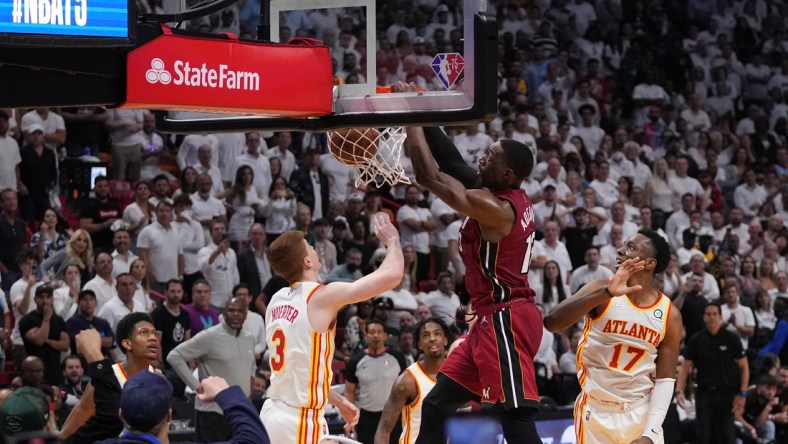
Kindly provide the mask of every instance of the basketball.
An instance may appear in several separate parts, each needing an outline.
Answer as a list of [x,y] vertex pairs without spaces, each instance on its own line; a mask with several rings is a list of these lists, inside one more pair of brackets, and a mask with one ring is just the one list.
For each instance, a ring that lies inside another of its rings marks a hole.
[[365,164],[376,156],[378,152],[377,140],[381,134],[376,128],[351,128],[332,131],[330,134],[328,143],[330,152],[337,160],[346,165],[353,167]]

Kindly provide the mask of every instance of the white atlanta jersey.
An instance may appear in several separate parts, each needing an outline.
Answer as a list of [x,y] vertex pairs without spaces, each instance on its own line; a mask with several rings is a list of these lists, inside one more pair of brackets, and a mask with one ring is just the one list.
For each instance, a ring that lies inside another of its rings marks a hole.
[[413,402],[404,406],[402,412],[402,433],[398,444],[414,444],[419,433],[422,413],[422,402],[430,391],[436,384],[436,380],[425,373],[418,361],[407,368],[405,371],[411,374],[415,381],[418,393]]
[[271,378],[266,397],[281,401],[293,407],[315,409],[323,409],[326,403],[333,373],[331,367],[334,350],[334,326],[326,333],[318,333],[312,328],[307,315],[307,302],[322,284],[312,282],[297,282],[290,287],[279,290],[272,298],[268,306],[266,316],[266,338],[268,347],[271,352],[270,358]]
[[672,305],[669,298],[660,293],[659,299],[650,307],[639,307],[634,305],[627,296],[622,296],[611,298],[604,310],[594,318],[587,318],[577,354],[579,383],[584,393],[596,400],[614,403],[632,403],[649,395],[654,385],[653,380],[656,368],[657,348],[667,332],[667,323]]

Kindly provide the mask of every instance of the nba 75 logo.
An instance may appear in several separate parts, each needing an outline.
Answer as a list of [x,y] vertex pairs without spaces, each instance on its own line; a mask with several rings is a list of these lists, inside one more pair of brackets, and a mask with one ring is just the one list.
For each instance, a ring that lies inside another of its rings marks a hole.
[[431,63],[431,67],[447,90],[451,89],[460,77],[464,69],[464,61],[460,53],[441,53],[436,55]]

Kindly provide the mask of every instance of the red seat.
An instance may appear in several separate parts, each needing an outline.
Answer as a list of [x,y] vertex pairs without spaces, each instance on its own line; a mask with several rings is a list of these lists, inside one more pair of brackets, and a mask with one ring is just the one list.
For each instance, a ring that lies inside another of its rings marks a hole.
[[418,288],[419,292],[424,293],[429,293],[429,292],[437,290],[437,280],[428,279],[418,282]]
[[61,214],[68,224],[71,229],[75,230],[80,228],[80,218],[78,214],[72,212],[70,209],[65,196],[59,196],[61,203]]
[[335,340],[335,345],[336,349],[340,349],[343,344],[345,340],[346,332],[346,327],[337,327],[336,329]]
[[331,384],[334,385],[339,384],[343,384],[345,380],[344,375],[346,366],[346,362],[341,360],[334,359],[331,364],[333,373],[333,379]]

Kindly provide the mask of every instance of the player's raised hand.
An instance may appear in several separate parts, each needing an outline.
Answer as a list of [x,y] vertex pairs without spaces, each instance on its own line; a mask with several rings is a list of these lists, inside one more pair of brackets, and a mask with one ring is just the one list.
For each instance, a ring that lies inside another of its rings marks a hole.
[[103,358],[101,351],[101,337],[98,330],[91,328],[80,331],[75,337],[77,352],[86,358],[88,362],[95,362]]
[[379,212],[374,215],[373,220],[374,221],[373,228],[374,231],[379,240],[387,247],[393,242],[399,242],[399,234],[396,228],[392,224],[388,215],[381,212]]
[[398,92],[419,92],[419,89],[415,83],[411,82],[410,83],[402,81],[396,81],[391,87],[391,92],[397,93]]
[[643,289],[641,285],[637,285],[630,287],[627,283],[631,275],[644,269],[645,265],[645,261],[641,260],[638,256],[627,260],[622,263],[611,278],[607,286],[608,290],[612,295],[617,296],[624,295],[633,292]]

